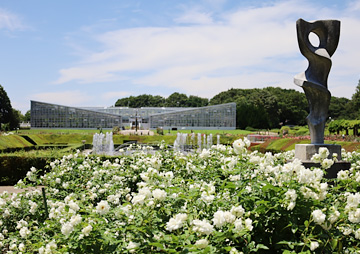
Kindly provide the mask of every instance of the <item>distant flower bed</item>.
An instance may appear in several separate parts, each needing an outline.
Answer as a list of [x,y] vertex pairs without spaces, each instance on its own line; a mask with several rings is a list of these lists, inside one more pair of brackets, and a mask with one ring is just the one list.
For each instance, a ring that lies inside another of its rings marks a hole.
[[326,159],[327,151],[323,150],[313,158],[324,168],[305,169],[297,159],[287,163],[294,155],[293,151],[274,155],[248,151],[249,140],[236,140],[232,147],[218,145],[198,153],[186,155],[164,149],[151,156],[143,149],[126,156],[103,161],[96,157],[84,157],[78,153],[69,155],[49,163],[49,173],[39,177],[35,168],[31,168],[24,180],[18,183],[18,188],[29,184],[46,186],[47,211],[42,193],[38,190],[22,194],[1,194],[0,199],[0,253],[233,253],[335,253],[354,253],[360,250],[360,196],[358,192],[360,185],[360,153],[343,153],[342,158],[352,163],[351,171],[339,171],[338,178],[329,182],[323,176],[326,168],[332,165],[336,157],[332,160]]
[[1,134],[4,136],[14,135],[14,133],[12,132],[5,132]]

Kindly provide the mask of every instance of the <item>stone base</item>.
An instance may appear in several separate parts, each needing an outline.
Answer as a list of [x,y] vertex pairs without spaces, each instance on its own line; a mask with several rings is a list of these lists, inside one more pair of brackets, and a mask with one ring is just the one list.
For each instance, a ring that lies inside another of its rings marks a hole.
[[[339,171],[344,170],[349,170],[351,166],[351,163],[344,161],[337,161],[339,162],[335,162],[329,169],[326,169],[326,173],[323,177],[329,179],[336,178]],[[315,167],[320,168],[322,168],[321,167],[320,163],[308,162],[302,162],[303,166],[307,168]]]
[[328,159],[332,159],[334,153],[336,153],[338,161],[336,162],[328,169],[325,171],[327,172],[324,177],[328,179],[337,178],[337,173],[342,170],[349,170],[351,166],[351,163],[343,161],[341,161],[341,145],[327,144],[295,144],[295,158],[299,159],[306,168],[316,167],[321,168],[320,163],[315,163],[311,161],[312,156],[318,152],[320,147],[325,147],[329,150],[329,154]]
[[335,153],[338,155],[337,158],[340,162],[341,160],[341,145],[327,144],[296,144],[295,147],[295,157],[303,162],[311,162],[311,159],[314,154],[318,153],[320,147],[326,147],[329,151],[329,159],[332,159],[332,155]]

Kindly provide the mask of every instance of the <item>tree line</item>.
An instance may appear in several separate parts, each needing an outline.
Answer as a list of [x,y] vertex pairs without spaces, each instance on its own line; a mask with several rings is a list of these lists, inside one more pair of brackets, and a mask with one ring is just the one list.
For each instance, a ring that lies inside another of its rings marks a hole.
[[0,86],[0,131],[7,130],[13,130],[17,129],[20,125],[20,122],[30,121],[30,111],[28,111],[25,115],[22,115],[21,111],[13,108],[11,104],[11,102],[5,90],[1,84]]
[[[155,96],[145,94],[137,96],[132,96],[123,98],[116,101],[115,106],[132,107],[199,107],[234,102],[237,104],[237,128],[243,129],[250,128],[267,129],[280,127],[284,125],[306,125],[306,118],[309,113],[308,103],[305,94],[292,89],[284,89],[277,87],[267,87],[260,89],[256,88],[252,89],[231,89],[221,92],[210,99],[200,97],[176,92],[165,98],[159,95]],[[329,108],[329,120],[342,119],[360,119],[360,81],[351,100],[346,98],[341,98],[332,96]]]
[[[235,102],[237,106],[236,127],[240,129],[252,128],[261,129],[267,129],[280,127],[284,125],[306,125],[306,117],[308,114],[308,105],[305,94],[292,89],[284,89],[277,87],[268,87],[260,89],[258,88],[250,89],[231,89],[221,92],[210,99],[192,95],[188,96],[186,94],[175,92],[166,98],[158,95],[150,95],[146,94],[121,98],[116,101],[115,106],[135,108],[146,107],[201,107],[226,103]],[[329,120],[356,120],[360,120],[360,80],[351,99],[343,98],[332,96],[329,108]],[[27,122],[30,121],[30,110],[23,116],[19,110],[12,108],[10,100],[4,88],[0,84],[0,130],[12,130],[18,128],[21,121]],[[335,132],[340,128],[348,129],[345,121],[343,127],[338,127],[340,122],[333,123]]]
[[143,107],[203,107],[209,105],[209,99],[191,95],[187,96],[186,94],[176,92],[167,97],[167,98],[157,95],[156,96],[145,94],[137,96],[132,96],[123,98],[116,101],[115,106],[122,107],[138,108]]

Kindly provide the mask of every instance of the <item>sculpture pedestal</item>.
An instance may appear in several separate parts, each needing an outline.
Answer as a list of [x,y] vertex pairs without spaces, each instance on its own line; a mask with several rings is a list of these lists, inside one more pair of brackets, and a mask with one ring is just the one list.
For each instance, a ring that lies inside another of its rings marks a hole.
[[308,161],[311,162],[311,160],[312,156],[316,153],[318,153],[320,147],[326,147],[329,151],[329,159],[332,159],[333,154],[335,153],[338,155],[337,158],[340,162],[341,160],[341,145],[327,144],[296,144],[295,147],[295,158],[296,158],[304,162]]
[[339,161],[335,162],[329,169],[326,169],[326,174],[324,177],[328,179],[337,178],[337,173],[342,170],[349,170],[351,166],[351,163],[343,161],[341,161],[341,145],[325,144],[295,144],[295,158],[300,159],[304,167],[308,168],[315,167],[321,167],[320,163],[315,163],[311,161],[311,157],[316,153],[318,153],[320,147],[326,147],[329,151],[329,159],[331,159],[334,153],[337,153],[337,157]]
[[[329,179],[337,178],[337,175],[339,171],[344,170],[349,170],[351,167],[351,163],[344,161],[337,161],[339,162],[335,162],[330,168],[326,169],[326,173],[324,176],[324,178]],[[321,168],[321,167],[320,163],[308,162],[302,162],[302,163],[305,168],[309,168],[314,167]]]

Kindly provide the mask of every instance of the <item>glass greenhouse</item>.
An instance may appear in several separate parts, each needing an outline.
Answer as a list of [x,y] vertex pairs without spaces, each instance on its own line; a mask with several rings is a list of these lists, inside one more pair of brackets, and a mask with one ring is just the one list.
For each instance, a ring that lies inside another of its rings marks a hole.
[[112,128],[116,126],[121,126],[122,122],[122,116],[108,113],[104,113],[95,111],[78,108],[59,105],[46,103],[43,102],[31,101],[31,128]]
[[227,104],[223,104],[198,108],[186,109],[179,111],[167,113],[156,114],[150,116],[150,128],[152,129],[160,127],[164,129],[229,129],[236,129],[236,103],[229,103]]
[[140,129],[154,129],[158,128],[169,129],[236,129],[236,103],[231,103],[195,108],[181,108],[149,107],[139,108],[117,107],[89,107],[83,108],[71,107],[35,101],[31,101],[31,128],[111,128],[115,127],[132,128],[137,124]]

